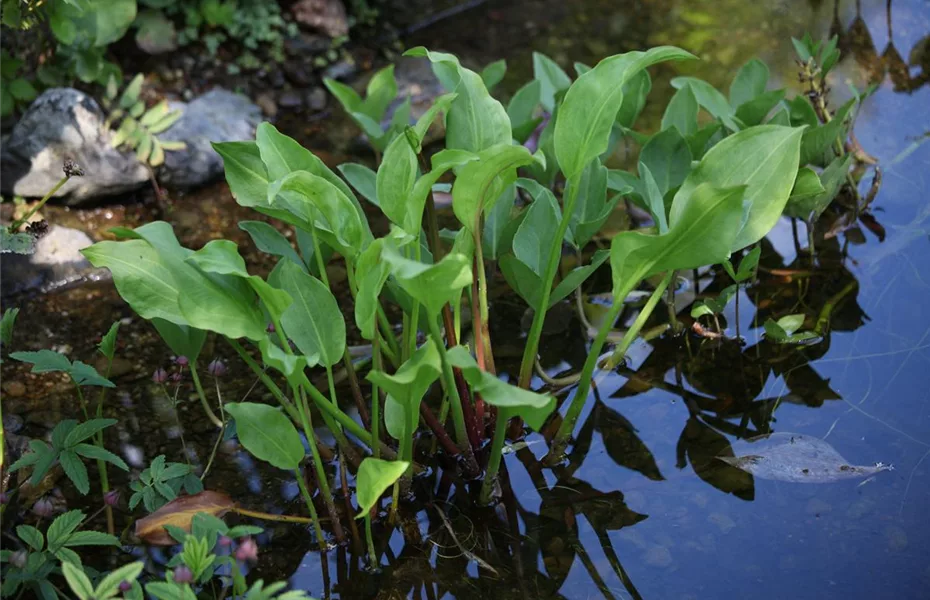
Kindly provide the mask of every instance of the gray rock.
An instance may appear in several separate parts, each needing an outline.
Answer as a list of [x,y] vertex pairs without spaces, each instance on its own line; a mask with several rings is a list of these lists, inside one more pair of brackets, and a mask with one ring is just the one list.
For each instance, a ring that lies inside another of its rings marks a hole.
[[96,270],[79,251],[94,243],[87,234],[78,230],[52,225],[45,236],[38,240],[35,254],[30,255],[6,254],[0,255],[0,268],[4,276],[0,280],[0,294],[5,297],[33,290],[48,291],[61,288],[84,279]]
[[62,163],[69,157],[84,169],[85,177],[72,179],[55,194],[59,197],[67,195],[69,204],[79,204],[89,199],[123,193],[138,187],[148,179],[147,170],[133,155],[113,148],[110,143],[111,133],[103,128],[105,117],[100,107],[91,97],[77,90],[68,88],[53,88],[47,90],[35,100],[4,142],[0,159],[0,190],[5,195],[17,195],[27,197],[42,197],[62,178]]
[[211,146],[211,142],[242,141],[254,139],[255,129],[262,119],[261,109],[244,96],[221,89],[215,89],[186,104],[172,103],[172,108],[181,108],[184,114],[175,124],[161,135],[160,139],[182,141],[188,146],[183,150],[166,152],[164,165],[159,169],[158,180],[169,187],[190,188],[207,183],[221,176],[223,172],[223,162]]

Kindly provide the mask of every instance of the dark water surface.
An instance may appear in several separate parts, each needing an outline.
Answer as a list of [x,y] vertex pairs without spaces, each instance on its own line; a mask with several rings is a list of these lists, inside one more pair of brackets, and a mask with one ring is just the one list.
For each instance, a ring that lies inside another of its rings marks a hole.
[[[886,233],[884,240],[860,227],[818,244],[819,266],[812,270],[806,249],[798,256],[789,222],[780,223],[764,245],[762,279],[740,297],[740,328],[749,343],[744,347],[695,338],[635,343],[626,367],[602,377],[582,416],[567,464],[551,469],[539,465],[547,446],[539,435],[505,458],[510,485],[496,510],[465,510],[454,485],[433,472],[418,483],[418,500],[402,510],[403,528],[377,537],[386,550],[381,573],[367,572],[361,559],[342,548],[321,556],[310,533],[300,527],[267,525],[257,576],[288,579],[317,597],[348,598],[812,598],[930,598],[930,312],[930,144],[922,144],[930,132],[930,2],[789,1],[752,3],[742,1],[558,2],[541,0],[486,4],[416,34],[407,43],[455,52],[475,66],[505,57],[510,68],[502,86],[512,91],[531,75],[531,51],[544,51],[567,68],[575,60],[592,64],[608,54],[662,44],[676,44],[702,57],[702,63],[654,70],[654,90],[638,129],[654,130],[675,73],[695,74],[725,90],[740,64],[756,55],[771,65],[771,86],[798,87],[790,36],[839,34],[844,56],[832,82],[838,106],[848,95],[847,84],[880,86],[863,107],[854,133],[864,150],[878,159],[885,175],[872,212]],[[120,353],[125,360],[107,411],[123,418],[115,444],[134,467],[146,464],[160,452],[180,461],[180,437],[171,403],[147,379],[152,370],[167,361],[167,352],[105,283],[76,289],[22,306],[16,350],[52,346],[87,361],[95,340],[114,319],[126,318]],[[853,465],[892,464],[894,469],[869,478],[814,485],[755,479],[714,459],[739,439],[772,430],[823,438]],[[248,508],[304,514],[293,479],[223,445],[205,485],[228,492]],[[186,246],[198,247],[213,237],[230,236],[245,250],[252,246],[233,223],[254,216],[234,205],[223,186],[175,200],[168,215]],[[4,411],[24,415],[26,435],[42,435],[43,426],[77,410],[65,385],[48,378],[27,380],[25,397],[4,396]],[[771,314],[806,313],[811,324],[832,304],[830,333],[820,345],[788,350],[762,341],[760,323]],[[543,353],[551,374],[580,365],[578,323],[545,339]],[[182,397],[180,417],[194,461],[203,464],[214,434],[194,402]],[[68,218],[134,226],[152,217],[143,206]],[[313,142],[346,127],[325,122],[290,133]],[[221,387],[226,400],[246,397],[252,381],[235,376]],[[495,302],[499,322],[519,320],[519,303],[505,297]],[[499,324],[495,341],[519,349],[520,340]],[[349,159],[344,150],[320,143],[334,164]],[[726,280],[701,279],[700,292],[721,290]],[[462,550],[482,556],[498,573],[480,569]],[[160,551],[146,551],[153,571],[167,559]],[[435,508],[443,510],[459,540],[453,542]],[[4,381],[24,370],[6,363]],[[732,330],[736,317],[732,303],[724,317]],[[249,254],[254,270],[270,266]],[[868,173],[860,186],[865,194],[873,177]]]

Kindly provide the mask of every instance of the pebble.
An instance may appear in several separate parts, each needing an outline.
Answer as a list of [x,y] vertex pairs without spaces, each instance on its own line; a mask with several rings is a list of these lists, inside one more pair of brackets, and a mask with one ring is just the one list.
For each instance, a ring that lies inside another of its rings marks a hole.
[[261,109],[263,114],[272,119],[275,117],[278,111],[278,107],[274,99],[274,95],[269,92],[262,92],[255,97],[255,102]]
[[306,100],[310,109],[314,111],[322,111],[327,107],[328,97],[327,93],[323,88],[315,87],[306,93]]
[[20,381],[11,381],[5,383],[3,387],[4,391],[11,397],[20,397],[24,395],[26,391],[26,385]]
[[303,102],[303,98],[301,94],[295,90],[286,90],[280,94],[278,98],[278,105],[283,108],[299,108]]

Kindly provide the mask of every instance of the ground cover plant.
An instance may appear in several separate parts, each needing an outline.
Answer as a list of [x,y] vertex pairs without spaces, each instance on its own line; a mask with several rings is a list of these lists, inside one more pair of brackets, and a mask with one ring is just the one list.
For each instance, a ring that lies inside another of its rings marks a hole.
[[[738,287],[756,276],[760,242],[784,214],[805,221],[809,230],[845,187],[856,211],[867,207],[847,178],[854,157],[844,147],[859,97],[831,113],[815,93],[787,100],[785,90],[767,90],[768,67],[754,59],[741,68],[726,96],[700,79],[678,76],[659,131],[646,135],[635,128],[651,88],[650,66],[696,58],[673,46],[611,56],[593,67],[577,64],[574,79],[544,55],[534,56],[534,77],[505,105],[488,92],[507,67],[496,62],[478,74],[449,54],[416,48],[407,53],[428,60],[447,92],[413,125],[404,103],[390,120],[385,116],[398,91],[391,68],[374,75],[365,98],[332,81],[327,84],[369,138],[380,160],[376,170],[350,163],[333,172],[322,160],[268,123],[259,126],[255,141],[216,143],[236,202],[293,231],[297,245],[263,221],[240,222],[258,248],[278,258],[267,277],[251,274],[233,241],[217,239],[196,250],[183,247],[165,221],[113,232],[117,239],[98,243],[83,252],[93,265],[110,269],[119,293],[138,315],[150,321],[176,356],[177,373],[189,373],[207,418],[220,429],[217,441],[232,434],[256,458],[290,474],[300,490],[317,542],[325,552],[329,540],[362,542],[355,520],[364,519],[364,539],[372,569],[381,563],[371,524],[379,519],[391,526],[400,500],[426,465],[415,441],[432,438],[441,466],[481,506],[495,505],[505,444],[535,430],[548,439],[548,464],[563,463],[598,367],[616,368],[661,303],[674,304],[676,274],[720,265]],[[160,456],[142,473],[133,503],[154,513],[143,531],[150,540],[166,536],[184,546],[166,580],[145,584],[148,594],[171,598],[174,589],[201,589],[221,563],[238,597],[272,597],[281,587],[247,588],[239,566],[252,553],[246,540],[241,556],[216,555],[218,539],[253,535],[253,530],[229,532],[217,517],[237,509],[212,491],[199,491],[184,464]],[[612,302],[593,334],[585,364],[568,382],[573,392],[560,412],[551,386],[535,376],[546,313],[573,295],[602,266],[610,270]],[[57,459],[82,494],[89,490],[81,457],[97,459],[102,483],[106,480],[106,462],[121,468],[120,459],[103,448],[100,432],[111,423],[86,416],[84,424],[66,423],[50,445],[36,446],[11,468],[30,469],[35,479]],[[208,336],[229,345],[278,403],[209,401],[199,375]],[[489,281],[497,272],[533,312],[521,360],[514,372],[499,370],[490,329]],[[112,597],[113,575],[95,583],[64,558],[19,536],[44,558],[3,556],[22,582],[56,594],[47,577],[61,574],[78,597]],[[808,38],[797,42],[802,74],[816,92],[836,60],[835,41],[815,43]],[[77,387],[110,383],[93,369],[51,352],[9,354],[11,358],[70,374]],[[783,344],[810,343],[826,333],[830,315],[808,332],[795,314],[765,323],[765,335]],[[602,227],[621,202],[640,217],[638,228],[612,235],[608,247],[590,252]],[[355,476],[355,505],[348,515],[336,506],[332,489],[339,484],[327,468],[333,457]],[[692,314],[717,336],[725,335],[717,316],[735,294],[735,287],[695,305]],[[327,264],[343,262],[353,303],[347,323],[328,277]],[[648,298],[637,319],[617,338],[615,328],[628,296],[639,290]],[[615,146],[630,140],[641,147],[633,172],[611,166]],[[391,222],[388,234],[376,238],[353,188]],[[440,230],[435,196],[449,192],[457,228]],[[370,343],[370,356],[357,361],[346,343],[352,329]],[[441,148],[423,146],[428,129],[441,119],[446,134]],[[348,377],[349,398],[337,395],[337,372]],[[320,440],[320,421],[335,441],[335,451]],[[566,255],[582,259],[571,270],[561,269]],[[317,489],[326,514],[319,516],[311,488]],[[131,589],[138,573],[117,571]],[[671,310],[670,335],[681,329]],[[326,375],[321,387],[311,378],[315,371]],[[393,497],[384,515],[382,495]],[[466,343],[466,321],[475,337]]]

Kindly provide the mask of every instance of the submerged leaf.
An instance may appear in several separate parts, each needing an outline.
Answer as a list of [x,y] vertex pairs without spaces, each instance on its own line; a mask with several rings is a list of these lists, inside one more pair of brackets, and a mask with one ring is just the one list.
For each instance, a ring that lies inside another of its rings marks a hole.
[[775,433],[752,438],[736,446],[745,452],[738,457],[718,456],[718,459],[760,478],[781,481],[800,483],[829,483],[845,479],[866,477],[893,468],[879,463],[872,466],[851,465],[829,444],[822,439],[801,434],[783,433]]
[[192,520],[196,514],[203,513],[221,517],[235,508],[235,504],[229,496],[224,493],[207,490],[194,495],[182,496],[166,504],[150,515],[137,521],[135,525],[135,533],[143,542],[153,545],[171,546],[177,543],[168,533],[164,527],[168,526],[178,527],[190,533]]

